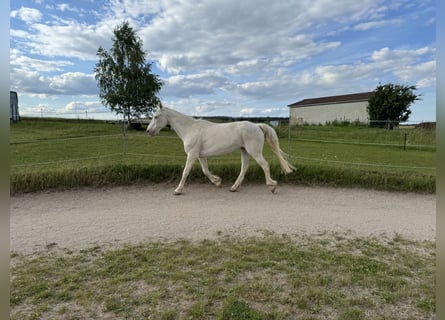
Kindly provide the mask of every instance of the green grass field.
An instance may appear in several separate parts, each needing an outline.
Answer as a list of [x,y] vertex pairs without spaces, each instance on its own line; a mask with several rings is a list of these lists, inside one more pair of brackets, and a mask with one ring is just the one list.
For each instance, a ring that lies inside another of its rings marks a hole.
[[[382,319],[433,319],[436,310],[435,281],[435,242],[406,240],[397,235],[391,238],[357,238],[348,234],[280,235],[265,232],[262,237],[242,238],[221,233],[217,239],[195,242],[183,240],[167,242],[149,242],[110,248],[98,246],[78,251],[48,245],[47,250],[30,256],[12,252],[10,274],[10,319],[209,319],[230,320],[265,319],[332,319],[341,320]],[[122,130],[118,125],[96,121],[26,119],[11,125],[10,144],[11,174],[11,194],[45,189],[170,181],[178,182],[186,159],[182,144],[173,132],[164,131],[157,137],[147,137],[144,131],[129,130],[125,157]],[[435,189],[435,131],[408,129],[409,145],[403,150],[404,132],[358,127],[307,127],[293,128],[290,143],[287,127],[278,128],[282,149],[291,154],[291,162],[298,167],[297,172],[283,177],[269,148],[265,147],[265,155],[272,165],[272,174],[280,183],[317,184],[434,193]],[[209,160],[210,169],[227,180],[234,181],[239,172],[240,162],[239,152]],[[253,162],[245,180],[263,183],[263,173]],[[202,182],[206,179],[197,165],[190,176],[191,181]]]
[[[148,137],[143,130],[129,130],[124,143],[122,126],[100,121],[40,119],[25,119],[17,123],[11,124],[10,145],[11,177],[11,193],[26,192],[52,188],[66,188],[82,186],[96,186],[142,182],[178,181],[186,158],[180,139],[172,131],[164,130],[158,137]],[[410,128],[392,131],[361,126],[304,126],[292,128],[291,139],[288,139],[288,126],[277,128],[282,149],[290,154],[290,160],[299,170],[287,176],[282,176],[277,162],[267,145],[264,151],[266,159],[271,163],[272,174],[279,182],[305,184],[319,184],[335,186],[346,186],[431,193],[435,192],[435,130]],[[224,179],[234,181],[239,172],[240,162],[239,151],[227,155],[209,159],[210,169]],[[264,178],[261,170],[253,160],[245,181],[263,182]],[[197,164],[191,174],[190,181],[205,182],[205,178]],[[403,143],[406,132],[407,144],[404,151]]]
[[260,237],[242,239],[222,234],[219,239],[196,242],[181,240],[169,243],[145,243],[106,250],[97,246],[77,253],[67,249],[61,253],[49,252],[36,256],[24,256],[13,252],[11,258],[11,319],[172,319],[218,319],[222,320],[277,319],[325,319],[348,320],[375,319],[388,320],[405,319],[409,320],[433,319],[435,311],[435,243],[407,241],[397,236],[391,239],[355,238],[348,235],[332,234],[292,237],[267,233]]

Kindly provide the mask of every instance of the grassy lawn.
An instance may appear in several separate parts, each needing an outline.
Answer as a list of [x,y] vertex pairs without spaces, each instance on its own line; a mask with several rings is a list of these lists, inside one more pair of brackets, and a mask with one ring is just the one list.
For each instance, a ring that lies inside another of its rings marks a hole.
[[[127,245],[111,249],[99,246],[79,251],[48,246],[48,251],[29,256],[11,252],[10,319],[313,319],[359,320],[364,319],[433,319],[435,312],[435,244],[431,242],[413,242],[397,236],[391,239],[377,238],[356,238],[346,234],[294,235],[290,236],[265,233],[262,237],[242,238],[221,234],[218,239],[195,242],[184,240]],[[185,161],[182,143],[172,131],[162,131],[159,137],[148,138],[144,131],[128,131],[125,157],[122,128],[117,125],[98,121],[24,119],[10,126],[11,194],[53,188],[64,188],[145,182],[178,181]],[[309,126],[293,128],[291,141],[287,139],[287,128],[278,128],[282,149],[291,153],[291,162],[299,168],[289,176],[281,176],[279,167],[269,148],[265,146],[265,156],[271,164],[272,175],[282,183],[318,184],[433,193],[435,189],[435,131],[411,129],[392,131],[359,127]],[[239,151],[209,160],[210,169],[224,179],[234,181],[239,172],[240,162]],[[252,163],[245,180],[263,182],[263,173],[256,164]],[[197,165],[189,176],[191,181],[206,181]],[[409,145],[405,151],[402,146],[404,135],[408,132]]]
[[[377,128],[372,128],[362,125],[352,125],[340,126],[326,125],[324,126],[298,126],[292,127],[291,136],[296,139],[307,140],[325,140],[340,143],[344,142],[351,143],[356,143],[380,145],[385,144],[395,146],[403,146],[406,134],[406,147],[411,148],[435,150],[435,129],[424,129],[412,127],[402,127],[392,130],[388,130]],[[280,135],[287,137],[289,133],[284,127]]]
[[[137,181],[178,181],[186,158],[180,139],[172,131],[162,131],[159,136],[148,138],[144,131],[130,130],[124,143],[122,128],[118,125],[99,121],[24,119],[18,123],[11,124],[10,147],[11,171],[11,192],[25,192],[51,188],[83,186],[98,186],[106,184],[125,184]],[[278,163],[267,144],[264,151],[266,159],[271,163],[272,174],[282,182],[305,184],[325,184],[335,186],[350,186],[431,193],[435,191],[435,130],[413,129],[388,130],[366,127],[305,126],[292,128],[290,141],[287,127],[277,128],[283,150],[290,153],[290,161],[299,169],[294,173],[281,177]],[[227,155],[209,159],[210,169],[226,180],[235,180],[239,172],[240,162],[239,151]],[[246,179],[252,181],[264,181],[263,173],[253,160]],[[206,181],[197,164],[189,180]],[[406,132],[410,138],[405,151],[402,140]]]
[[243,238],[221,235],[218,239],[195,242],[180,240],[168,243],[142,243],[138,245],[128,245],[111,250],[98,247],[75,252],[65,249],[62,253],[49,251],[34,257],[11,254],[11,319],[208,319],[387,319],[433,319],[435,311],[435,248],[433,243],[408,241],[397,236],[392,239],[354,238],[346,234],[326,234],[293,237],[266,233],[261,237]]

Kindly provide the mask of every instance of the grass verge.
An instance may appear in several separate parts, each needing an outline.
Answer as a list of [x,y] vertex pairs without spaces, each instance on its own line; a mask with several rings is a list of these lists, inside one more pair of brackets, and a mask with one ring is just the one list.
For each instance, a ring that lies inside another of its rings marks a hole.
[[[182,174],[183,166],[178,164],[146,164],[142,165],[132,164],[111,164],[109,165],[82,167],[73,167],[50,170],[26,170],[11,174],[10,181],[11,194],[30,192],[52,189],[65,189],[79,187],[98,187],[139,183],[178,182]],[[305,185],[323,185],[337,187],[358,187],[382,190],[427,193],[435,193],[435,176],[400,171],[388,172],[373,171],[368,169],[316,166],[304,164],[298,166],[297,171],[285,176],[281,174],[279,166],[275,163],[271,163],[271,174],[281,182]],[[227,163],[212,165],[211,171],[218,175],[225,181],[235,181],[239,173],[239,164]],[[248,170],[245,181],[263,183],[264,175],[260,167],[253,164]],[[208,182],[207,178],[203,175],[199,166],[195,165],[189,177],[187,182]]]
[[435,243],[409,241],[398,236],[391,239],[379,238],[356,238],[346,234],[324,234],[294,237],[265,233],[264,236],[245,238],[221,235],[218,239],[195,242],[182,240],[166,243],[144,243],[111,249],[95,247],[77,252],[67,250],[46,252],[29,257],[14,252],[11,256],[11,319],[176,319],[433,319],[435,311]]

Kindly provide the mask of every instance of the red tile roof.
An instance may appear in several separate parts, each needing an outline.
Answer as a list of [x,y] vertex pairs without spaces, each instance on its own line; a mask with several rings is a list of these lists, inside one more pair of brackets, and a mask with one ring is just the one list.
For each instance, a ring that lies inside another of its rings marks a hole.
[[367,101],[372,96],[374,92],[364,92],[362,93],[349,94],[343,95],[331,96],[316,98],[305,99],[288,105],[288,107],[293,108],[325,104],[332,104],[348,102]]

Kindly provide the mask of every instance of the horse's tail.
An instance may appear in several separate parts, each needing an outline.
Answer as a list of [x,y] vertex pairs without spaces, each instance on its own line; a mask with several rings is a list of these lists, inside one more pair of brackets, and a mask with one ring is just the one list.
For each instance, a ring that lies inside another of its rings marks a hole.
[[290,174],[293,170],[297,169],[285,159],[286,154],[280,149],[278,137],[275,130],[270,126],[266,124],[258,124],[258,125],[263,132],[267,141],[271,147],[272,150],[278,159],[280,164],[281,168],[285,174]]

